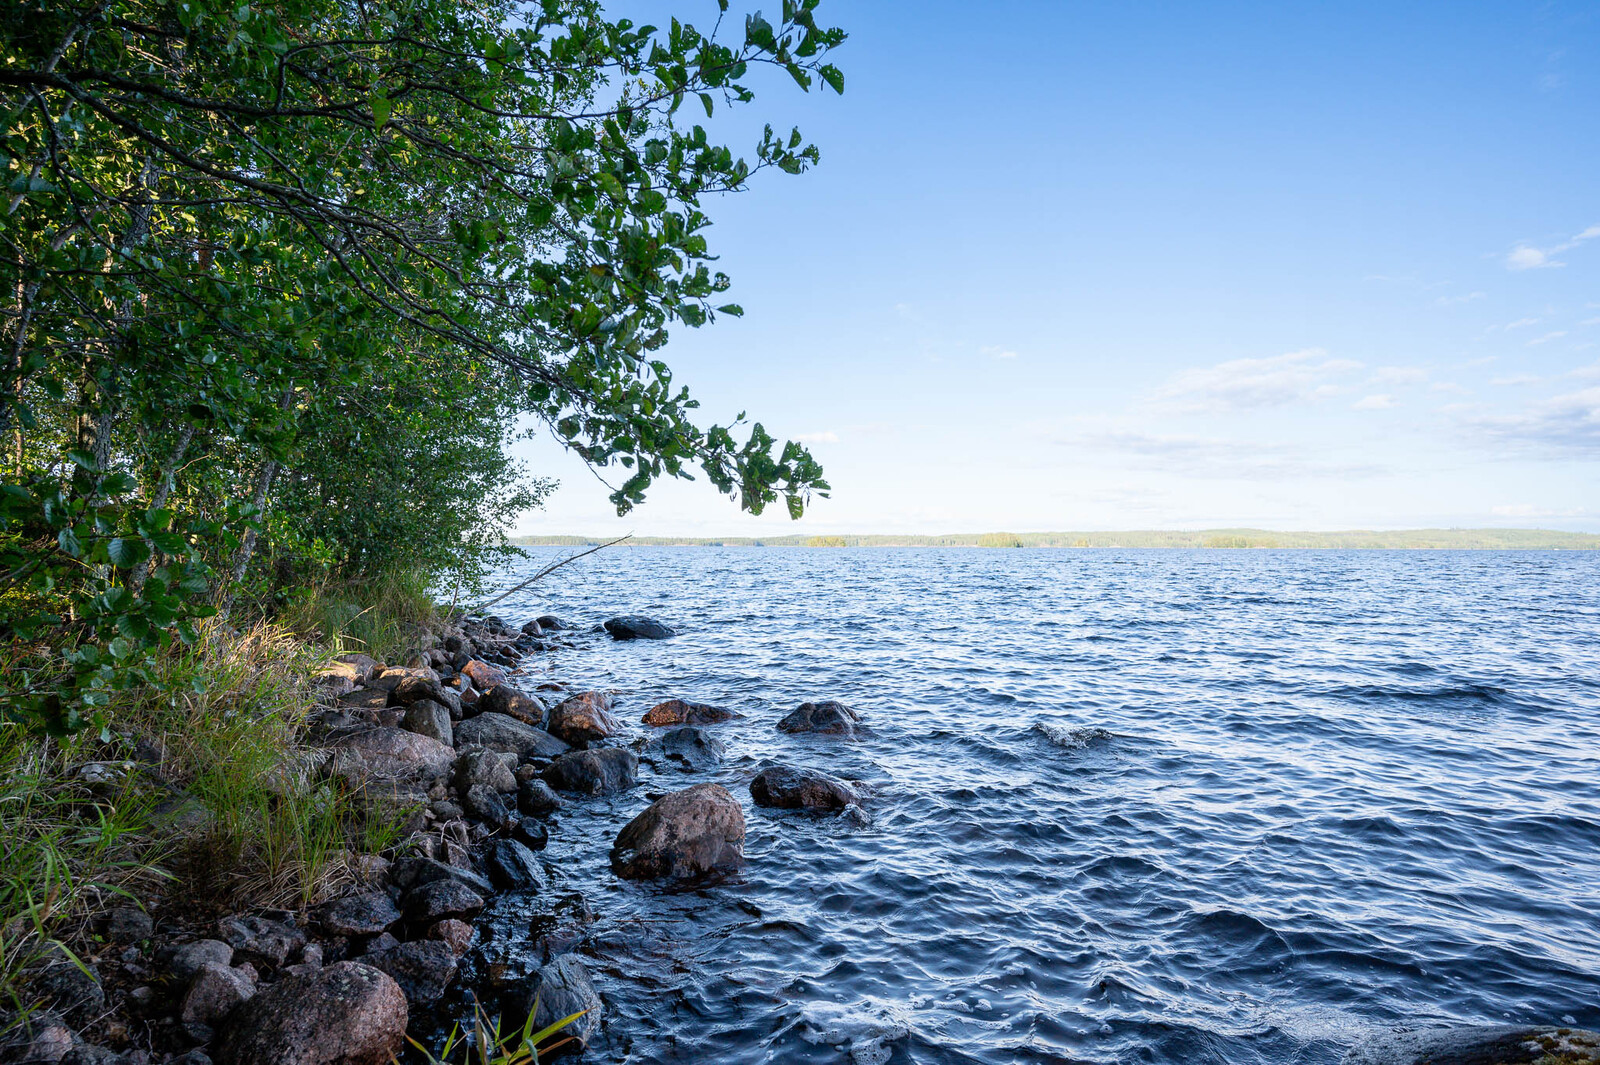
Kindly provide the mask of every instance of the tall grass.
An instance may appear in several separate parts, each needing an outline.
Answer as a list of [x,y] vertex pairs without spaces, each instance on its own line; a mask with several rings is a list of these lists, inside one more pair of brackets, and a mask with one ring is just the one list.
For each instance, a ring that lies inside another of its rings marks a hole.
[[401,570],[359,583],[327,582],[298,591],[280,612],[277,620],[287,630],[338,653],[361,652],[383,661],[395,661],[413,649],[417,632],[439,620],[439,614],[428,575],[418,570]]

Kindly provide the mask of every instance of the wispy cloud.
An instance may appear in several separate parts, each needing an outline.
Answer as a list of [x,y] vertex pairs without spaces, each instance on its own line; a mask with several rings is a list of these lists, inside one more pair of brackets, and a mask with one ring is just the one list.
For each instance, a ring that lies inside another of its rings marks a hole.
[[1568,335],[1567,331],[1563,330],[1559,330],[1549,332],[1538,337],[1527,341],[1529,346],[1544,344]]
[[1266,358],[1232,360],[1208,367],[1183,370],[1169,379],[1152,397],[1155,406],[1178,411],[1215,413],[1275,407],[1336,394],[1342,390],[1330,380],[1360,368],[1362,364],[1352,360],[1330,358],[1323,349],[1309,349]]
[[1295,445],[1210,437],[1152,434],[1124,429],[1079,433],[1056,441],[1065,446],[1098,452],[1128,465],[1193,476],[1223,479],[1272,480],[1313,477],[1341,478],[1385,475],[1389,468],[1374,463],[1345,463],[1329,461],[1319,453]]
[[794,439],[799,442],[808,444],[829,443],[838,443],[840,439],[836,432],[830,431],[817,432],[794,435]]
[[1570,457],[1600,458],[1600,387],[1592,387],[1532,404],[1517,414],[1481,417],[1469,425],[1502,446]]
[[1375,384],[1408,385],[1421,383],[1427,379],[1429,372],[1425,369],[1418,367],[1385,366],[1377,368],[1368,379],[1368,383]]
[[1396,406],[1396,401],[1393,395],[1385,393],[1383,394],[1374,394],[1366,396],[1352,405],[1353,409],[1360,410],[1373,410],[1388,409]]
[[1539,323],[1542,319],[1535,317],[1525,317],[1506,324],[1502,328],[1507,331],[1528,327]]
[[1460,305],[1484,299],[1488,296],[1486,292],[1480,291],[1453,296],[1443,296],[1436,298],[1435,303],[1439,306],[1449,306]]
[[1504,387],[1522,386],[1536,384],[1542,382],[1543,378],[1537,375],[1525,374],[1518,374],[1493,378],[1489,382],[1491,386]]
[[980,348],[980,353],[993,359],[1014,359],[1018,357],[1018,352],[996,345],[991,345]]
[[1593,225],[1564,241],[1547,247],[1540,247],[1524,242],[1517,244],[1505,257],[1505,267],[1514,271],[1543,268],[1552,268],[1566,266],[1555,257],[1600,236],[1600,225]]
[[1431,383],[1428,390],[1432,392],[1443,393],[1468,394],[1469,390],[1458,383],[1454,382],[1445,382],[1444,381]]

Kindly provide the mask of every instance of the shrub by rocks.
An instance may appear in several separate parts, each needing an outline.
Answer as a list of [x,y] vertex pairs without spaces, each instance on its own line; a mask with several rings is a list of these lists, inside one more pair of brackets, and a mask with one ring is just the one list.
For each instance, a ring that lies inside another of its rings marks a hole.
[[670,699],[658,704],[650,709],[642,718],[643,723],[650,726],[691,725],[703,725],[720,723],[738,716],[729,710],[706,704],[676,699]]
[[611,701],[604,693],[591,691],[570,697],[550,710],[548,732],[572,746],[609,738],[622,730],[621,722],[610,713]]
[[860,729],[861,717],[854,709],[836,701],[829,700],[817,703],[807,702],[802,704],[779,722],[777,726],[780,731],[791,733],[808,733],[854,737]]
[[739,803],[724,787],[704,783],[664,796],[634,818],[620,832],[611,853],[611,865],[618,875],[629,879],[681,878],[734,869],[743,863],[744,818]]
[[801,808],[830,811],[838,811],[860,801],[859,793],[849,783],[825,773],[784,766],[775,766],[762,770],[751,782],[750,789],[753,800],[760,806],[787,809]]
[[568,752],[555,759],[543,774],[544,781],[553,788],[593,796],[615,794],[633,786],[637,779],[638,757],[624,748],[602,748],[600,749]]
[[405,995],[392,977],[370,966],[354,962],[340,962],[312,973],[293,975],[260,992],[233,1013],[217,1046],[217,1065],[385,1065],[402,1050],[409,1015]]
[[657,640],[669,638],[676,635],[675,631],[653,619],[638,615],[626,615],[612,618],[604,622],[604,629],[616,640],[627,640],[640,639]]

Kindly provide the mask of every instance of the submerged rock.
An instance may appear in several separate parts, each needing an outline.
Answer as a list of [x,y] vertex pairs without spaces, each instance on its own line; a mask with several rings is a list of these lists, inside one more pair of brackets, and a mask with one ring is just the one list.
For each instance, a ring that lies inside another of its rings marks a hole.
[[626,615],[612,618],[604,622],[604,629],[616,640],[648,639],[656,640],[669,638],[677,634],[672,629],[651,618],[638,615]]
[[543,773],[543,780],[553,788],[593,796],[614,794],[633,787],[637,779],[638,758],[631,751],[615,747],[569,752],[558,757]]
[[839,811],[860,801],[860,795],[848,782],[825,773],[785,766],[774,766],[760,771],[750,784],[751,795],[756,805],[784,809],[801,808],[830,811]]
[[1569,1028],[1514,1026],[1467,1026],[1385,1034],[1370,1038],[1350,1050],[1342,1060],[1343,1065],[1525,1065],[1581,1065],[1586,1062],[1600,1062],[1600,1032]]
[[498,713],[484,713],[463,721],[455,727],[455,738],[458,745],[477,744],[499,751],[513,752],[522,760],[538,757],[552,758],[568,751],[568,745],[543,730]]
[[568,1036],[586,1044],[601,1024],[603,1006],[583,963],[575,954],[565,954],[539,969],[533,977],[525,994],[523,1012],[533,1012],[532,1031],[538,1031],[580,1011],[582,1015],[568,1025],[555,1037]]
[[704,783],[664,796],[634,818],[620,832],[611,853],[611,864],[617,875],[634,880],[664,877],[691,877],[711,872],[733,870],[743,863],[744,818],[739,803],[724,787]]
[[316,971],[287,977],[257,994],[233,1013],[217,1046],[218,1065],[385,1065],[402,1050],[409,1011],[403,991],[392,977],[370,966],[353,962],[340,962]]
[[807,702],[802,704],[779,722],[777,726],[780,731],[791,733],[808,733],[832,735],[855,736],[860,726],[861,717],[854,709],[836,701],[829,700],[817,703]]
[[686,771],[700,771],[716,766],[724,760],[727,748],[721,741],[700,728],[692,726],[680,726],[663,733],[652,747],[665,760]]
[[703,725],[720,723],[738,716],[729,710],[707,704],[675,699],[671,699],[655,705],[641,719],[644,724],[653,726],[688,725]]
[[622,723],[610,713],[611,701],[604,693],[591,691],[570,697],[554,707],[549,714],[549,732],[564,742],[575,745],[606,739],[622,731]]
[[572,626],[564,622],[554,615],[543,615],[535,619],[541,628],[547,630],[557,631],[565,629],[570,629]]

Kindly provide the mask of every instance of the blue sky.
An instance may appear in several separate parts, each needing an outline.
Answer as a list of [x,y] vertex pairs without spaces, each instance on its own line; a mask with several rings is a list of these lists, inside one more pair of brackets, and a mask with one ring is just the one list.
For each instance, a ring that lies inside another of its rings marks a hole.
[[[747,317],[676,333],[665,356],[714,419],[747,410],[777,435],[807,439],[835,489],[800,521],[746,517],[703,482],[663,485],[631,516],[615,518],[601,483],[548,439],[519,446],[538,471],[563,482],[545,508],[519,522],[519,532],[704,535],[1262,526],[1283,529],[1503,525],[1600,530],[1600,9],[1591,4],[1422,4],[858,3],[824,0],[821,11],[852,34],[837,58],[848,79],[845,96],[804,97],[779,82],[764,83],[750,117],[799,126],[823,149],[823,165],[802,177],[773,176],[713,205],[712,239]],[[617,6],[708,25],[714,2]]]

